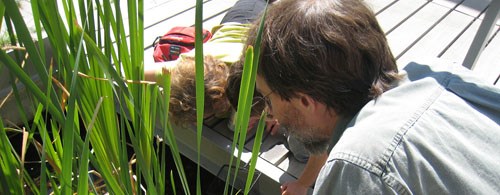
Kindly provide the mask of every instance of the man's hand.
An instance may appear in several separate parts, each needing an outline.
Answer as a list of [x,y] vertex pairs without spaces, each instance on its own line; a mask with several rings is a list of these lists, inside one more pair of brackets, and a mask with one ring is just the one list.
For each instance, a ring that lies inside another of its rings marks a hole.
[[281,187],[281,191],[282,195],[306,195],[307,193],[308,187],[304,185],[297,181],[290,181],[292,182],[287,182],[282,185]]

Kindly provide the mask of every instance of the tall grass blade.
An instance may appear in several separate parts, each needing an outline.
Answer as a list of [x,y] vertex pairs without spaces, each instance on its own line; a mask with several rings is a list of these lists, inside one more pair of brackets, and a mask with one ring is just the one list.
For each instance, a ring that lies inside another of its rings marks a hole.
[[19,174],[17,170],[19,167],[19,163],[16,158],[11,151],[10,141],[7,136],[6,131],[4,128],[3,122],[0,118],[0,175],[0,179],[2,188],[1,189],[2,194],[22,194],[23,192],[21,183],[19,179]]
[[[238,144],[240,144],[238,151],[238,157],[236,161],[236,166],[235,170],[233,183],[235,183],[237,177],[237,173],[239,169],[241,155],[243,151],[243,147],[245,142],[247,129],[249,121],[254,90],[255,88],[255,82],[258,65],[259,61],[260,53],[261,36],[265,18],[267,13],[267,3],[260,22],[260,23],[256,41],[253,47],[249,45],[245,54],[245,60],[243,70],[240,90],[238,104],[235,127],[235,134],[233,140],[238,140]],[[258,154],[260,149],[259,145],[259,149],[255,150],[255,147],[252,151],[253,155]],[[249,185],[252,181],[253,177],[248,177],[246,185]],[[254,143],[261,143],[261,138],[255,140]],[[225,192],[226,193],[228,186],[226,181]],[[232,146],[232,151],[234,151],[234,142]],[[230,161],[230,167],[232,163],[232,157]],[[253,170],[249,170],[250,172],[254,171],[255,167],[253,167]]]
[[253,177],[254,175],[257,162],[261,144],[261,142],[263,135],[265,124],[265,120],[267,116],[267,114],[264,110],[260,118],[256,133],[254,145],[252,151],[252,156],[250,162],[250,167],[249,169],[244,191],[244,194],[249,194],[251,186],[253,182]]
[[[266,4],[260,23],[258,32],[255,44],[255,49],[253,55],[252,67],[252,71],[250,75],[250,80],[247,86],[249,87],[247,94],[247,98],[252,97],[255,89],[255,82],[257,73],[258,65],[260,61],[260,55],[261,43],[262,31],[264,26],[264,22],[267,14],[267,8],[268,4]],[[249,170],[249,174],[247,178],[245,190],[245,194],[248,194],[250,189],[247,189],[253,181],[253,175],[257,161],[256,160],[258,154],[260,150],[260,146],[262,138],[263,128],[264,127],[260,127],[264,121],[264,117],[265,113],[264,112],[261,116],[259,123],[259,127],[257,130],[257,135],[254,141],[254,146],[252,150],[252,156],[251,165]],[[251,107],[252,103],[251,100],[247,100],[244,110],[245,112],[243,117],[246,119],[250,117]],[[248,125],[248,121],[243,121],[243,122],[245,129]]]
[[[80,160],[79,174],[78,181],[78,194],[84,194],[88,192],[89,181],[88,172],[88,162],[90,153],[89,142],[89,138],[92,132],[93,127],[100,109],[101,105],[103,101],[103,98],[101,97],[93,113],[94,113],[92,119],[91,123],[86,127],[87,131],[87,133],[85,139],[84,146]],[[97,194],[98,193],[94,191],[94,193],[96,193]]]
[[[40,137],[41,135],[42,143],[42,148],[40,149],[39,150],[41,154],[41,158],[40,160],[41,164],[40,173],[40,191],[45,192],[49,191],[48,190],[47,183],[47,178],[45,175],[46,170],[47,172],[47,167],[45,162],[47,158],[47,155],[45,151],[46,143],[46,132],[41,132]],[[44,123],[42,117],[41,119],[43,106],[39,104],[35,113],[35,115],[33,121],[33,126],[37,126],[40,127],[40,123]],[[32,128],[35,129],[35,127]]]
[[177,194],[176,191],[175,182],[172,170],[170,173],[170,180],[172,185],[171,185],[173,190],[173,194],[176,195]]
[[5,12],[5,6],[1,1],[0,4],[0,26],[1,28],[2,24]]
[[161,82],[160,80],[161,86],[164,86],[164,91],[163,98],[160,104],[163,108],[163,111],[161,115],[162,126],[164,130],[163,133],[163,138],[165,142],[169,144],[171,152],[177,171],[180,180],[184,191],[187,195],[191,194],[188,184],[187,179],[182,162],[179,151],[175,136],[170,122],[168,118],[169,113],[170,93],[171,80],[171,76],[170,72],[164,69],[162,73]]
[[200,168],[201,159],[200,155],[201,151],[201,143],[203,126],[204,110],[205,95],[204,84],[204,65],[203,42],[202,28],[203,20],[202,21],[203,13],[203,0],[196,0],[195,29],[195,48],[196,80],[196,100],[197,122],[196,124],[197,128],[197,171],[196,184],[197,194],[201,194]]
[[[253,55],[254,55],[252,46],[248,46],[245,55],[245,59],[242,76],[240,91],[236,116],[235,130],[235,134],[233,139],[232,150],[233,155],[236,145],[238,146],[238,152],[236,160],[233,179],[232,183],[234,187],[237,178],[241,160],[241,155],[244,149],[245,140],[246,140],[247,129],[249,121],[249,110],[247,113],[247,106],[245,105],[250,105],[253,98],[253,90],[251,91],[251,86],[250,82],[253,66]],[[230,161],[230,167],[232,164],[232,157]],[[226,189],[228,184],[226,183]],[[233,194],[233,192],[230,193]]]
[[[19,113],[20,113],[21,121],[30,132],[31,132],[28,122],[27,116],[26,118],[27,113],[24,108],[24,106],[20,100],[22,99],[17,86],[17,80],[11,77],[10,79],[11,83],[12,91],[17,101],[16,101]],[[31,104],[31,102],[30,102],[26,104]]]

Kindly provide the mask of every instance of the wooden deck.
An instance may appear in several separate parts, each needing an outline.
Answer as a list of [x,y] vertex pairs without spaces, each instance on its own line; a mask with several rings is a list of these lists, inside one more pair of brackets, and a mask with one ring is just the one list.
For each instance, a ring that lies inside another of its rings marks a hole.
[[[489,13],[496,22],[490,29],[492,29],[484,42],[486,46],[477,60],[473,71],[485,78],[487,82],[495,83],[500,74],[500,42],[498,14],[499,0],[445,0],[367,0],[368,4],[372,7],[377,16],[379,22],[386,34],[393,53],[401,69],[412,60],[431,57],[437,57],[460,63],[463,62],[488,8],[494,6]],[[297,162],[284,147],[282,137],[267,135],[263,144],[257,166],[257,170],[261,173],[254,188],[253,194],[278,194],[280,183],[297,178],[300,174],[304,164]],[[153,63],[152,55],[153,49],[150,44],[155,38],[174,26],[179,25],[188,26],[194,24],[194,0],[146,0],[145,5],[145,63]],[[225,166],[230,155],[230,147],[233,133],[228,129],[226,120],[208,122],[203,133],[204,137],[202,141],[202,167],[217,175],[222,170],[228,170]],[[220,22],[226,12],[237,0],[204,0],[204,28],[209,29]],[[195,160],[196,154],[195,129],[176,129],[176,133],[183,155]],[[254,137],[250,136],[246,143],[243,160],[248,161]],[[500,86],[497,82],[496,86]]]

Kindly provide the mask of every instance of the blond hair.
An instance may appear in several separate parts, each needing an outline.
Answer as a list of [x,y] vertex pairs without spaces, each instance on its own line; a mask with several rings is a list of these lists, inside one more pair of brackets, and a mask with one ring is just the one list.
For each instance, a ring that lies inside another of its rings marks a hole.
[[[171,93],[170,102],[170,119],[174,124],[184,126],[195,123],[196,121],[196,101],[195,68],[195,60],[191,57],[187,57],[180,60],[177,65],[172,71]],[[228,72],[228,66],[223,62],[211,56],[205,56],[204,61],[204,82],[205,94],[204,117],[212,115],[221,117],[227,114],[230,110],[230,105],[228,100],[227,100],[225,88],[227,84]]]

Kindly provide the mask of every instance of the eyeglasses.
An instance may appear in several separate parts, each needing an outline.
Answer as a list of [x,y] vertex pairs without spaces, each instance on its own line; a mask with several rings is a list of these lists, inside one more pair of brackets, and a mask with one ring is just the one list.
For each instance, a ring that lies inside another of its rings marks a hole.
[[267,94],[268,95],[262,96],[258,96],[254,98],[254,103],[252,104],[252,108],[259,107],[258,105],[262,102],[264,102],[264,108],[260,109],[259,112],[266,107],[267,107],[269,111],[272,111],[272,107],[271,102],[269,98],[269,96],[275,91],[272,91]]

